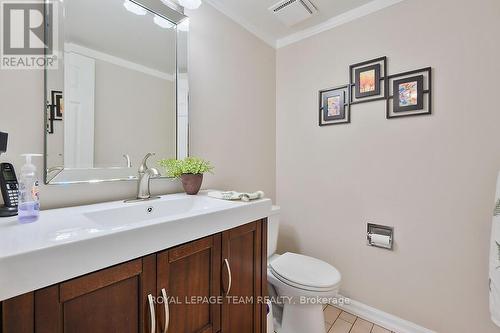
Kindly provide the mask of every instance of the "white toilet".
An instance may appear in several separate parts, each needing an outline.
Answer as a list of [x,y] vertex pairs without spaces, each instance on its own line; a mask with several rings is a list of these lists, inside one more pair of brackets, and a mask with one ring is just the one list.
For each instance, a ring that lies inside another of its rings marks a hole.
[[288,252],[281,255],[275,254],[276,250],[279,227],[279,207],[274,206],[268,220],[268,266],[267,273],[270,296],[282,300],[283,304],[273,303],[274,329],[277,333],[325,333],[325,326],[323,312],[323,304],[336,297],[342,277],[336,268],[325,262],[315,258]]

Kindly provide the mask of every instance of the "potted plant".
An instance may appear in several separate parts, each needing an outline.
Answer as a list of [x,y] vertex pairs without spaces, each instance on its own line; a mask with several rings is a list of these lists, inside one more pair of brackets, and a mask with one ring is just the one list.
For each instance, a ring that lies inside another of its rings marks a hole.
[[181,179],[183,187],[186,193],[190,195],[196,195],[199,191],[201,187],[203,179],[203,173],[212,172],[213,168],[210,163],[211,162],[195,157],[188,157],[182,160],[174,159],[164,159],[159,161],[159,165],[165,169],[168,177],[179,178]]

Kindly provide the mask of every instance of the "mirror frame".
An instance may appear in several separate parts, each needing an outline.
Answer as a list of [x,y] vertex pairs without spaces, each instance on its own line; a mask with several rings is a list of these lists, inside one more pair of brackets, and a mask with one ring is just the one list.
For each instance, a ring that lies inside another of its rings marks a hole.
[[[154,14],[161,16],[166,19],[175,24],[176,34],[176,154],[175,158],[180,159],[189,156],[189,91],[188,68],[188,52],[189,18],[184,13],[183,7],[169,0],[130,0]],[[52,69],[44,68],[44,122],[43,126],[44,134],[44,183],[47,185],[57,185],[78,184],[108,182],[138,180],[138,175],[122,178],[118,177],[114,178],[100,178],[84,180],[66,181],[52,181],[61,172],[68,169],[62,168],[49,178],[47,152],[47,145],[48,137],[47,128],[48,114],[47,110],[49,98],[47,90],[47,83],[48,71]],[[105,170],[111,172],[118,167],[104,167],[106,168],[84,169],[80,169],[90,172],[93,170]],[[185,118],[183,131],[179,131],[179,119],[180,115]],[[44,37],[46,40],[53,37],[46,34],[49,29],[45,29]],[[50,22],[48,18],[50,11],[45,9],[46,18],[45,22]],[[179,89],[179,84],[182,80],[183,89]],[[181,143],[180,136],[183,132],[185,134]],[[159,178],[167,179],[171,177],[163,176]],[[178,28],[183,23],[183,29]],[[47,5],[51,2],[47,1],[44,3]],[[184,64],[181,69],[180,63]]]

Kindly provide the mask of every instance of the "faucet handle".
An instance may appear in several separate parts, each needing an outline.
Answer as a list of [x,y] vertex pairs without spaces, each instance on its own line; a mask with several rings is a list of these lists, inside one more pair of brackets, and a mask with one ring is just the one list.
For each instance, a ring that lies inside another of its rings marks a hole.
[[150,178],[157,178],[161,177],[161,175],[159,171],[158,170],[158,169],[151,167],[153,168],[148,168],[147,171],[150,175]]
[[125,158],[126,162],[127,168],[131,168],[132,167],[131,160],[129,154],[123,154],[123,158]]
[[153,152],[149,152],[151,153],[147,153],[145,157],[144,157],[142,162],[139,168],[139,173],[143,173],[147,171],[145,170],[148,170],[147,161],[151,156],[155,156],[155,153]]

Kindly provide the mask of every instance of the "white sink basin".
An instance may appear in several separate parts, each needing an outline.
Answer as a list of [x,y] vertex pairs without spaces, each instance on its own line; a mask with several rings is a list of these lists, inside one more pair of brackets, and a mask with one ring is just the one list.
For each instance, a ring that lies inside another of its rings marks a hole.
[[157,200],[133,203],[115,202],[43,211],[36,223],[20,225],[15,217],[0,219],[0,301],[95,271],[230,229],[268,216],[271,210],[271,202],[268,198],[247,203],[226,201],[210,198],[204,193],[196,196],[177,194],[164,196]]
[[126,227],[134,224],[147,222],[151,220],[162,219],[166,221],[172,220],[172,217],[191,213],[201,213],[215,209],[231,207],[231,203],[223,201],[215,201],[207,197],[187,196],[188,197],[178,198],[170,200],[155,200],[132,203],[124,203],[121,207],[101,210],[85,213],[83,215],[100,226],[105,228],[116,227]]

